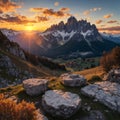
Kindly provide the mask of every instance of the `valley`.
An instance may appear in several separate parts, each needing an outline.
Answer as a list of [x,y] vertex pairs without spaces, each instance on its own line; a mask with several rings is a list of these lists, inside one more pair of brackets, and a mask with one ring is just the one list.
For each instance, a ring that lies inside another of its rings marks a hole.
[[59,58],[54,60],[54,59],[52,60],[59,63],[65,65],[68,70],[73,71],[81,71],[87,69],[93,68],[99,66],[100,64],[100,57],[97,57],[93,58],[80,58],[65,60],[67,59],[59,59]]

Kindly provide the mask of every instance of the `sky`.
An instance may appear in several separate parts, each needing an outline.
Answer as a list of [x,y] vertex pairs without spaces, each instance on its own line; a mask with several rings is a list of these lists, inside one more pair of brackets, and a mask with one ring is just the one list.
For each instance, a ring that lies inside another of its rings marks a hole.
[[100,32],[105,32],[115,34],[120,34],[120,0],[0,0],[0,28],[4,28],[18,30],[27,30],[31,31],[34,30],[39,31],[43,31],[50,27],[50,26],[54,24],[58,24],[60,21],[64,21],[66,24],[68,17],[72,16],[76,17],[77,20],[85,19],[92,24],[96,24],[96,25]]

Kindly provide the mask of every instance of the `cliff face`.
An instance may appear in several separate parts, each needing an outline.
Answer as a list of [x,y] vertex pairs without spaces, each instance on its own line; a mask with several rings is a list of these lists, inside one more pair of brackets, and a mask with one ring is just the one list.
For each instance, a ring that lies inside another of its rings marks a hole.
[[28,72],[30,71],[24,70],[22,69],[15,64],[11,58],[0,51],[0,88],[2,87],[6,87],[10,85],[16,85],[21,83],[22,81],[23,80],[27,78],[33,77],[32,73]]
[[25,56],[23,49],[21,49],[19,45],[17,43],[9,41],[7,37],[0,31],[0,48],[5,50],[6,51],[7,51],[14,55],[18,57],[20,57],[20,58],[25,60],[26,59]]

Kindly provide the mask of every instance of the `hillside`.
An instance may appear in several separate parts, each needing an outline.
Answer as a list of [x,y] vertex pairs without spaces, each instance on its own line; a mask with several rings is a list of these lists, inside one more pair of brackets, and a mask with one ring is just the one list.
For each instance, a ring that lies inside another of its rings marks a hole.
[[29,54],[22,49],[17,43],[11,42],[8,40],[6,36],[4,36],[0,31],[0,80],[0,87],[6,87],[10,85],[16,85],[22,83],[23,80],[28,78],[37,77],[45,77],[54,75],[58,75],[61,72],[65,70],[64,66],[62,66],[47,59],[48,58],[43,58],[37,57],[36,59],[36,56]]
[[85,76],[85,77],[88,81],[92,76],[98,76],[103,77],[104,73],[105,73],[102,67],[100,66],[98,67],[93,68],[80,71],[74,72],[77,74],[79,74]]

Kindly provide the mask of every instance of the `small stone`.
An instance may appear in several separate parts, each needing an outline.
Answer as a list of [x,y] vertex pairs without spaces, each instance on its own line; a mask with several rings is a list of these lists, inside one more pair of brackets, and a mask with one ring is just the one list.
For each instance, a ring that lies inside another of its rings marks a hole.
[[89,105],[87,108],[88,113],[91,109],[91,107]]
[[81,75],[76,74],[66,73],[67,74],[62,74],[61,77],[61,83],[66,86],[75,87],[77,87],[82,86],[86,84],[86,79]]
[[33,96],[41,94],[45,92],[48,88],[48,80],[44,79],[33,78],[29,79],[23,81],[23,86],[25,90],[28,95]]

